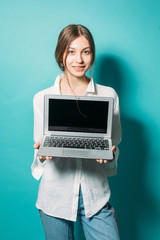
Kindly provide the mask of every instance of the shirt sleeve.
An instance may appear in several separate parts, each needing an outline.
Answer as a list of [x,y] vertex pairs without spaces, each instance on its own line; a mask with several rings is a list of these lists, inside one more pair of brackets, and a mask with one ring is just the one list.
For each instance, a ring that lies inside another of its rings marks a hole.
[[[39,141],[41,142],[43,134],[43,98],[36,95],[35,96],[33,100],[34,119],[34,140],[35,142]],[[33,177],[37,180],[39,180],[41,176],[42,176],[46,161],[42,162],[39,159],[37,155],[38,153],[38,149],[35,149],[34,156],[34,160],[31,166],[31,169]]]
[[121,141],[121,129],[120,116],[119,99],[117,94],[116,93],[114,100],[114,109],[113,114],[112,131],[112,143],[113,147],[115,144],[116,148],[116,153],[115,151],[113,160],[109,161],[105,164],[105,167],[107,171],[107,176],[113,176],[117,174],[117,165],[119,154],[119,150],[118,146]]
[[46,161],[42,162],[44,163],[40,162],[40,161],[37,155],[38,151],[39,150],[35,149],[34,158],[34,160],[31,166],[31,169],[33,177],[37,180],[39,180],[43,173],[44,168],[45,164]]

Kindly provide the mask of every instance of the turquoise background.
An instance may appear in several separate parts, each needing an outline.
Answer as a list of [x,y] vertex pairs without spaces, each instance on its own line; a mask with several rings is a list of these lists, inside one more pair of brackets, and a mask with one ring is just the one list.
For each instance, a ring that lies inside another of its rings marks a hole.
[[[155,240],[160,239],[160,141],[160,112],[159,108],[160,94],[160,0],[104,0],[100,1],[88,0],[60,1],[40,0],[16,1],[1,0],[0,5],[0,77],[1,139],[0,137],[1,151],[0,164],[1,168],[0,181],[0,233],[1,239],[41,239],[45,239],[38,213],[35,207],[39,182],[32,177],[30,168],[33,158],[33,117],[32,100],[35,93],[52,85],[57,75],[60,71],[54,57],[54,52],[58,35],[63,27],[72,23],[80,23],[86,25],[91,31],[94,37],[96,45],[96,61],[93,74],[95,82],[114,87],[119,94],[121,110],[121,119],[123,131],[123,140],[120,146],[121,154],[119,160],[118,176],[109,179],[112,191],[111,203],[115,208],[120,234],[122,240]],[[76,223],[75,230],[76,240],[84,240],[80,224]]]

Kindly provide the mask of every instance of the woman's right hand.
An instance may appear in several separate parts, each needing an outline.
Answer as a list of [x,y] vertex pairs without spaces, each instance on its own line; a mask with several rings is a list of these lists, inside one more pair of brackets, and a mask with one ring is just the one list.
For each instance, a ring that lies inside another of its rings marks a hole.
[[[39,156],[39,159],[42,160],[48,160],[54,158],[51,156]],[[39,149],[40,145],[40,144],[39,140],[38,142],[34,142],[36,143],[32,146],[36,149]]]

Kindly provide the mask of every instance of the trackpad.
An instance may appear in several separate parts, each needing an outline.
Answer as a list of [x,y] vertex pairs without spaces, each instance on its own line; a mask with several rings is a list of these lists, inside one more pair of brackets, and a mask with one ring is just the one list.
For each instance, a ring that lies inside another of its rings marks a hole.
[[89,155],[89,151],[83,151],[76,149],[63,149],[62,154],[64,157],[88,157]]

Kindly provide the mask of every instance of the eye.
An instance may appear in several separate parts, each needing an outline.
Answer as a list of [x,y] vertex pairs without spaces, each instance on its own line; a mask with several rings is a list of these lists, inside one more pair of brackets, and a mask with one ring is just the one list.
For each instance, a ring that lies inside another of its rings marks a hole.
[[71,50],[69,50],[69,54],[71,54],[71,55],[75,53],[75,51]]
[[84,54],[88,55],[89,53],[90,55],[90,51],[86,50],[85,49]]

